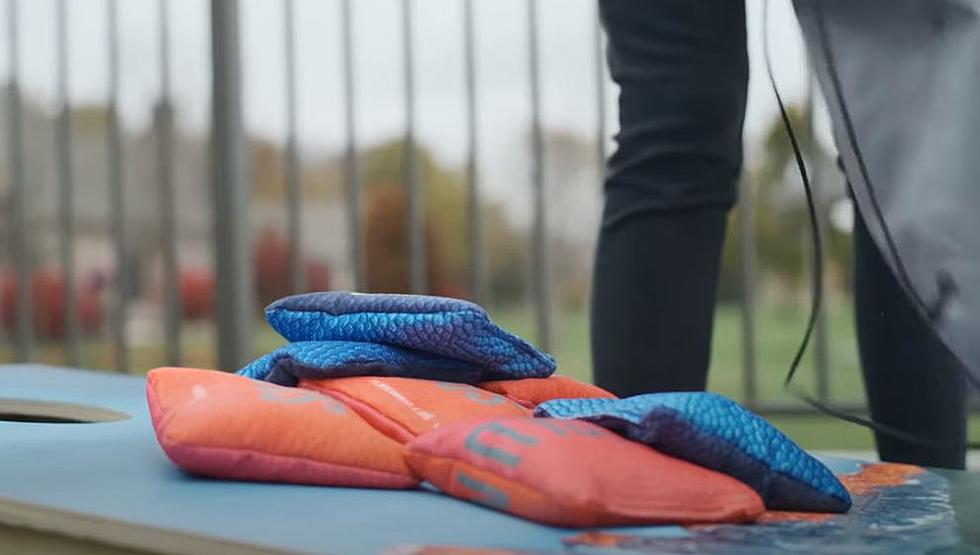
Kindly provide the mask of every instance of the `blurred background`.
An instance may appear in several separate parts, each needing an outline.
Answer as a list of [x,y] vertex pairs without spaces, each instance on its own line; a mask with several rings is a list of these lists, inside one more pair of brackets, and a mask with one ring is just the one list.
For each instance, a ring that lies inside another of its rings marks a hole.
[[[0,363],[29,361],[140,374],[160,364],[232,369],[284,342],[262,322],[262,306],[289,293],[330,289],[425,293],[474,299],[487,307],[496,321],[556,354],[562,374],[589,380],[588,310],[591,266],[601,204],[602,161],[614,148],[617,91],[605,70],[595,0],[215,0],[5,0],[0,11],[0,97]],[[862,449],[872,446],[868,432],[812,413],[782,390],[781,382],[803,332],[809,306],[810,239],[801,185],[762,65],[761,0],[748,0],[750,79],[742,201],[730,217],[714,342],[710,387],[764,412],[808,447]],[[790,4],[776,2],[769,27],[775,72],[815,176],[822,232],[826,239],[827,303],[798,385],[825,400],[859,411],[864,404],[852,323],[849,277],[851,210],[836,164],[828,122],[811,76]]]

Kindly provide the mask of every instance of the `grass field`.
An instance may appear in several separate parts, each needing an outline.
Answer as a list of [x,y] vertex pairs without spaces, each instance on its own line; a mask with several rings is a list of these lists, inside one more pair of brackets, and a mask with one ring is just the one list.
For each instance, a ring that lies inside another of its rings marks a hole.
[[[757,394],[763,401],[784,404],[795,402],[795,397],[783,391],[782,380],[798,347],[804,327],[804,314],[797,310],[769,306],[761,307],[757,315]],[[853,324],[848,307],[841,306],[828,313],[829,346],[829,376],[832,398],[839,402],[859,403],[863,401],[864,395],[853,334]],[[721,306],[717,312],[712,351],[710,389],[739,400],[743,399],[741,328],[739,310],[733,306]],[[590,380],[591,359],[589,350],[588,315],[584,312],[566,313],[556,319],[556,341],[554,353],[559,363],[559,372],[584,380]],[[512,310],[493,313],[495,319],[503,325],[526,337],[534,338],[534,326],[529,312]],[[815,376],[811,361],[807,359],[798,373],[795,383],[808,389],[813,387]]]
[[[782,388],[783,380],[801,339],[807,315],[799,309],[767,305],[761,305],[756,316],[757,393],[760,403],[802,404]],[[828,370],[831,399],[836,403],[863,404],[864,393],[855,341],[852,312],[849,304],[841,303],[830,307],[826,315],[828,334]],[[708,389],[738,400],[743,400],[742,360],[740,312],[736,306],[720,306],[716,314]],[[804,416],[781,416],[768,419],[808,449],[873,449],[871,433],[861,427],[818,414]],[[583,312],[567,313],[556,319],[556,342],[554,352],[559,364],[559,373],[585,380],[591,379],[587,313]],[[494,318],[503,325],[527,337],[534,338],[534,326],[530,311],[511,311],[494,312]],[[811,393],[815,386],[815,374],[811,358],[806,358],[793,383]],[[980,415],[973,415],[970,424],[971,440],[980,441]]]
[[[798,402],[782,389],[782,380],[799,343],[805,322],[805,313],[796,308],[762,305],[757,312],[758,402],[785,404]],[[864,397],[857,356],[850,307],[842,303],[831,307],[827,314],[829,335],[829,375],[832,400],[838,403],[861,403]],[[737,306],[721,306],[716,315],[709,389],[739,400],[743,399],[741,329]],[[769,418],[780,428],[808,449],[870,449],[873,445],[870,434],[862,428],[816,414],[810,416],[790,416]],[[554,355],[558,361],[560,373],[587,381],[591,378],[587,312],[581,311],[556,313]],[[207,368],[214,366],[214,332],[210,324],[195,324],[184,328],[182,365]],[[504,327],[532,340],[535,336],[533,318],[529,309],[492,309],[493,318]],[[161,345],[134,347],[130,353],[134,372],[140,373],[164,363]],[[109,368],[112,363],[111,349],[104,341],[86,343],[84,351],[84,366],[91,368]],[[283,343],[282,339],[261,322],[257,327],[255,355],[266,352]],[[37,362],[56,365],[64,364],[63,351],[59,345],[40,345],[37,350]],[[812,360],[808,359],[798,373],[796,384],[813,392],[814,376]],[[980,414],[971,419],[971,439],[980,440]],[[5,344],[0,350],[0,362],[12,360],[13,352]]]

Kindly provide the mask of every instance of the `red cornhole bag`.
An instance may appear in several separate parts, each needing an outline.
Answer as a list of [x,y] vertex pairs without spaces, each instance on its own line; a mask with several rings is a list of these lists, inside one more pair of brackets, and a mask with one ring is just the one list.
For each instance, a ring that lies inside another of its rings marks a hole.
[[458,424],[423,435],[408,444],[407,464],[419,475],[445,493],[532,520],[553,525],[575,527],[616,525],[717,523],[751,521],[764,512],[762,500],[751,488],[728,476],[657,452],[642,444],[629,441],[592,423],[541,418],[486,419]]
[[366,376],[321,380],[301,380],[299,386],[333,396],[355,411],[377,429],[400,442],[407,442],[419,435],[450,424],[466,420],[491,417],[530,416],[530,411],[503,396],[470,385],[412,378]]
[[479,383],[478,387],[503,395],[517,402],[523,406],[532,409],[542,402],[555,399],[572,398],[617,398],[612,393],[593,385],[584,383],[574,379],[557,375],[546,378],[531,378],[516,380],[504,380],[490,381]]
[[158,441],[166,454],[178,467],[192,473],[221,478],[357,487],[402,488],[414,487],[418,482],[404,462],[404,447],[376,430],[354,412],[335,399],[312,391],[280,386],[218,371],[177,368],[159,368],[148,373],[146,391],[151,418]]

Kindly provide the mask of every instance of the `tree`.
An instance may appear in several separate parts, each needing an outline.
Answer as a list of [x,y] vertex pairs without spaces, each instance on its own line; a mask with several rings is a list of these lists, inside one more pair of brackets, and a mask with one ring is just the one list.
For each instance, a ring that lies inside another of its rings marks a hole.
[[[755,183],[755,220],[761,268],[771,272],[793,288],[799,288],[806,279],[804,275],[809,263],[811,235],[810,218],[793,151],[781,118],[777,114],[768,126],[763,143],[763,155],[761,163],[747,176]],[[847,193],[840,188],[828,187],[831,181],[828,177],[836,174],[832,161],[835,157],[814,140],[810,127],[811,117],[806,111],[791,105],[787,112],[805,159],[809,174],[816,188],[814,200],[825,235],[824,252],[829,269],[840,275],[848,275],[850,266],[850,236],[826,224],[830,207]]]
[[[365,260],[368,286],[371,291],[410,291],[407,228],[406,196],[404,184],[404,141],[395,140],[369,148],[362,156],[362,178],[366,200],[365,225]],[[417,164],[422,187],[427,280],[432,294],[462,297],[470,296],[466,279],[469,257],[466,229],[467,199],[462,175],[441,165],[425,147],[417,147]],[[519,299],[524,286],[526,262],[521,255],[525,239],[511,226],[501,205],[484,201],[480,207],[484,230],[485,254],[488,258],[490,296],[497,302],[509,302]]]

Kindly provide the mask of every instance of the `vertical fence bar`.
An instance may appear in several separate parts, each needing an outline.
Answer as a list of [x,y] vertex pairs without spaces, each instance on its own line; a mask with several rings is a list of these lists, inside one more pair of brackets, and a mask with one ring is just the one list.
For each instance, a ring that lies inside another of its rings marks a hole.
[[58,168],[59,180],[59,246],[65,304],[65,359],[68,366],[78,367],[81,362],[81,347],[76,285],[74,238],[75,227],[74,192],[72,149],[71,101],[69,97],[68,20],[66,0],[59,0],[56,8],[57,34],[57,59],[58,91],[60,110],[57,134]]
[[158,32],[160,96],[155,116],[157,156],[157,171],[160,214],[161,247],[163,267],[163,298],[165,322],[165,352],[166,364],[178,367],[181,363],[181,329],[182,301],[179,289],[177,262],[176,217],[176,204],[173,173],[173,147],[174,119],[171,88],[169,40],[170,36],[169,0],[158,0]]
[[740,268],[742,292],[741,305],[743,394],[745,404],[751,408],[757,405],[756,313],[756,304],[755,285],[757,266],[757,257],[754,212],[754,198],[747,177],[743,176],[739,183],[739,192],[738,207],[739,212]]
[[128,336],[126,330],[129,291],[126,240],[125,197],[123,182],[121,129],[118,114],[119,78],[119,33],[117,0],[107,0],[108,66],[107,132],[106,143],[113,239],[116,259],[115,292],[113,300],[112,335],[115,369],[119,372],[129,373]]
[[[820,235],[821,244],[826,245],[825,235],[826,209],[823,192],[823,183],[822,160],[819,155],[819,148],[816,142],[815,127],[815,76],[806,64],[808,80],[804,107],[807,119],[805,142],[809,146],[810,170],[815,199],[817,222],[817,231]],[[822,401],[828,401],[830,394],[829,371],[829,335],[827,327],[825,304],[826,296],[823,303],[817,307],[817,317],[814,333],[814,360],[817,396]],[[816,257],[822,254],[811,250],[812,267],[816,267]]]
[[211,0],[212,60],[212,174],[216,271],[216,283],[221,284],[217,294],[218,366],[224,369],[240,368],[250,355],[252,347],[251,327],[253,315],[252,279],[249,252],[249,195],[246,154],[242,119],[238,4],[236,0]]
[[597,156],[600,184],[604,178],[605,174],[606,148],[606,119],[607,115],[606,108],[606,72],[604,52],[603,33],[601,19],[597,2],[594,23],[594,44],[597,114],[597,125],[596,129],[597,135]]
[[31,360],[34,351],[32,289],[31,279],[32,269],[32,251],[30,243],[30,201],[25,181],[23,149],[23,118],[19,79],[19,45],[18,0],[8,0],[8,43],[10,80],[8,90],[8,138],[10,179],[12,190],[11,218],[14,230],[14,260],[16,271],[16,324],[15,337],[17,362],[25,362]]
[[402,0],[403,46],[405,117],[404,175],[407,197],[407,227],[409,242],[410,290],[416,294],[423,294],[427,291],[424,234],[424,200],[419,175],[415,125],[415,104],[412,0]]
[[476,80],[475,35],[473,8],[473,0],[465,0],[463,7],[464,57],[467,127],[467,159],[466,172],[467,186],[468,260],[469,286],[472,297],[476,303],[482,303],[486,300],[484,264],[478,167],[478,147]]
[[541,114],[538,23],[537,0],[527,0],[528,47],[531,111],[531,119],[533,210],[533,228],[531,253],[532,287],[537,328],[537,340],[540,347],[546,351],[551,350],[552,338],[552,329],[547,238],[547,217],[545,203],[544,150]]
[[301,219],[300,200],[301,196],[300,179],[300,166],[298,154],[297,134],[296,91],[294,4],[293,0],[283,0],[285,68],[287,124],[286,136],[286,165],[285,172],[287,195],[287,223],[289,246],[289,272],[290,286],[293,293],[298,293],[304,290],[304,276],[302,264]]
[[351,0],[342,0],[341,7],[342,63],[344,94],[345,126],[346,141],[344,169],[348,218],[349,248],[349,257],[355,290],[363,291],[367,288],[363,265],[363,243],[361,229],[361,215],[360,182],[357,155],[355,112],[355,91],[353,63],[352,10]]

